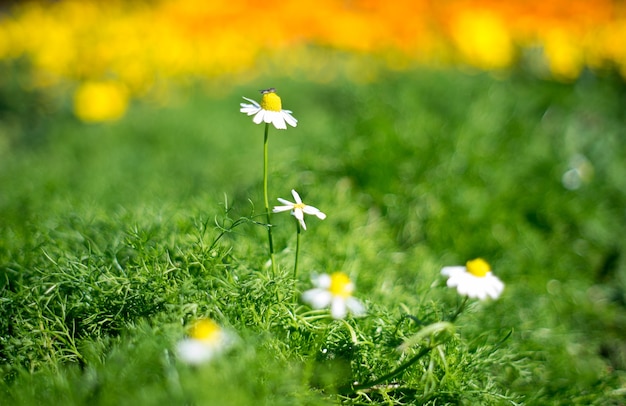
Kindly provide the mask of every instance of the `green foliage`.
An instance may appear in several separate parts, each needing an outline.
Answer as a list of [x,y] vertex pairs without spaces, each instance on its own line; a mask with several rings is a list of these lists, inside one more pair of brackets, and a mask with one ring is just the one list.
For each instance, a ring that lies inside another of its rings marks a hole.
[[[520,74],[504,79],[450,72],[419,71],[391,74],[369,85],[335,81],[321,86],[276,77],[221,97],[201,88],[179,94],[179,102],[167,108],[136,104],[126,119],[111,125],[85,125],[72,120],[62,108],[46,118],[46,129],[36,128],[38,143],[14,141],[34,137],[27,126],[19,127],[0,153],[0,370],[3,376],[0,404],[328,404],[622,404],[626,386],[624,229],[626,200],[624,84],[613,79],[585,76],[573,84],[546,83]],[[270,205],[296,188],[305,201],[329,214],[325,221],[307,217],[308,230],[303,232],[298,279],[291,278],[295,245],[295,219],[286,213],[272,216],[279,271],[274,276],[267,265],[261,182],[263,129],[237,111],[240,96],[276,85],[286,108],[294,111],[300,126],[283,131],[270,130]],[[356,296],[367,305],[367,317],[334,320],[298,300],[314,273],[347,272],[357,285]],[[480,256],[488,260],[506,285],[502,298],[493,302],[473,302],[450,324],[461,301],[439,276],[440,268]],[[207,365],[191,368],[177,359],[173,350],[192,321],[209,316],[238,335],[237,344]]]

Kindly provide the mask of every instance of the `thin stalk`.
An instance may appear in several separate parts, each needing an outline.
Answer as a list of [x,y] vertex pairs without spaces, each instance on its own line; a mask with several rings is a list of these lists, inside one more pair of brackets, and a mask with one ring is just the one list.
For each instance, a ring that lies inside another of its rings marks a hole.
[[468,296],[465,296],[464,300],[460,303],[456,311],[451,317],[449,320],[451,323],[455,321],[456,319],[464,309],[466,305],[468,300]]
[[367,389],[371,388],[375,386],[383,383],[397,376],[407,369],[419,360],[435,347],[429,346],[422,348],[419,352],[406,362],[395,369],[389,373],[377,379],[362,384],[352,385],[344,387],[339,390],[340,393],[345,395],[352,394],[360,390]]
[[300,246],[301,226],[299,221],[296,221],[296,227],[297,231],[296,238],[296,251],[295,255],[294,272],[294,279],[297,278],[298,263],[299,259]]
[[273,274],[276,275],[276,268],[274,256],[273,240],[272,235],[271,217],[270,212],[268,194],[268,145],[269,123],[265,123],[264,140],[264,144],[263,175],[263,184],[264,200],[266,213],[266,217],[268,233],[269,251]]

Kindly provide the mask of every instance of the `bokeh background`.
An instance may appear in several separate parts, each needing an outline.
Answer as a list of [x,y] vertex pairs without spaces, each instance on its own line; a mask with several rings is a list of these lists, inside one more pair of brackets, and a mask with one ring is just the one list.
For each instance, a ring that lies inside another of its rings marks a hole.
[[541,77],[564,81],[575,81],[585,68],[600,72],[611,68],[626,77],[626,7],[622,1],[549,0],[504,1],[474,0],[426,1],[360,1],[322,0],[314,2],[284,1],[79,1],[64,0],[51,2],[8,2],[3,7],[0,22],[0,59],[5,63],[26,63],[30,76],[19,83],[23,88],[72,93],[75,114],[83,121],[115,120],[123,116],[131,99],[144,99],[168,104],[170,88],[199,80],[213,83],[227,89],[236,84],[249,83],[268,73],[296,77],[323,83],[342,76],[358,82],[371,81],[387,70],[407,70],[419,65],[439,67],[460,66],[497,72],[521,66]]
[[[401,323],[409,336],[417,328],[405,315],[432,322],[455,305],[456,295],[440,278],[440,268],[480,256],[488,260],[507,287],[499,301],[478,305],[458,319],[460,345],[447,346],[450,363],[434,372],[453,378],[424,383],[419,367],[404,376],[419,402],[484,404],[473,395],[533,404],[626,404],[626,169],[626,2],[615,0],[496,0],[139,1],[0,1],[0,371],[6,404],[39,404],[43,392],[51,403],[102,404],[201,404],[212,396],[245,404],[292,405],[294,392],[315,405],[329,399],[315,391],[305,372],[314,369],[316,343],[291,335],[290,302],[273,303],[292,283],[289,274],[277,283],[266,275],[265,229],[246,223],[213,244],[215,238],[240,217],[260,214],[262,128],[238,111],[242,97],[258,98],[257,90],[274,86],[300,125],[270,134],[270,198],[288,198],[291,187],[329,215],[323,222],[312,219],[304,240],[298,289],[307,285],[310,272],[344,270],[357,280],[358,294],[376,316],[355,322],[360,334],[377,343],[347,361],[371,371],[389,370],[396,362]],[[227,323],[244,336],[245,350],[198,373],[162,359],[193,319],[204,314]],[[277,254],[282,270],[291,270],[294,241],[292,218],[275,216]],[[350,346],[350,337],[323,336],[330,347]],[[171,390],[178,373],[181,394]],[[271,318],[260,313],[264,307],[275,310]],[[475,382],[490,384],[476,392]]]

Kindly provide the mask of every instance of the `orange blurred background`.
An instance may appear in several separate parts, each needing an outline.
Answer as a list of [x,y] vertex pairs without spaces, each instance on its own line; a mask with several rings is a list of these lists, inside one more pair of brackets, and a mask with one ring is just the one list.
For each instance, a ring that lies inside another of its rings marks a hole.
[[[0,61],[27,60],[31,70],[31,86],[42,88],[67,86],[75,92],[76,114],[86,121],[112,120],[121,117],[128,99],[157,94],[162,87],[197,79],[239,84],[263,75],[298,75],[314,81],[327,81],[342,75],[357,81],[370,81],[386,69],[402,70],[419,66],[466,66],[476,69],[503,72],[512,67],[523,66],[538,75],[565,81],[575,80],[585,68],[598,71],[614,69],[626,78],[626,3],[621,1],[551,0],[504,1],[490,0],[407,0],[385,1],[366,0],[268,1],[235,0],[227,1],[80,1],[67,0],[54,2],[27,2],[4,8],[0,15]],[[81,106],[82,102],[96,98],[100,101],[94,106]]]

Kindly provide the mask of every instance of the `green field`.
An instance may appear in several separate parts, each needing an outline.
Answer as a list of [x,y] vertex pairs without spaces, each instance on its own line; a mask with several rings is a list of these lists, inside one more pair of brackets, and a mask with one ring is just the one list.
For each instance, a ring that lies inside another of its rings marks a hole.
[[[199,84],[176,92],[167,108],[137,101],[123,120],[109,125],[86,125],[73,118],[67,97],[23,90],[4,78],[0,92],[0,404],[129,405],[310,405],[343,402],[350,404],[503,404],[620,405],[626,403],[626,159],[626,85],[617,78],[585,74],[574,84],[545,81],[517,72],[501,79],[485,74],[422,70],[389,73],[372,84],[355,84],[346,79],[323,84],[267,76],[227,91]],[[298,127],[269,133],[269,204],[297,189],[305,201],[328,214],[324,222],[307,216],[308,230],[302,234],[298,277],[292,278],[296,224],[287,213],[272,216],[278,270],[275,275],[265,266],[268,259],[262,188],[263,129],[238,111],[242,96],[259,99],[258,89],[276,86],[286,108],[299,120]],[[439,270],[478,257],[486,258],[506,287],[498,301],[471,301],[450,327],[427,334],[429,326],[450,318],[461,301],[455,290],[447,288]],[[356,295],[367,307],[367,316],[334,321],[299,301],[300,293],[310,288],[313,273],[347,272],[356,283]],[[188,366],[175,357],[174,348],[194,319],[210,316],[240,337],[229,350],[205,366]],[[434,348],[403,372],[370,388],[351,390],[351,382],[374,382],[429,345]],[[413,345],[401,354],[396,348],[406,341]]]

